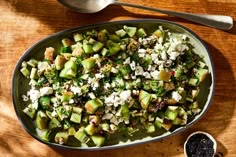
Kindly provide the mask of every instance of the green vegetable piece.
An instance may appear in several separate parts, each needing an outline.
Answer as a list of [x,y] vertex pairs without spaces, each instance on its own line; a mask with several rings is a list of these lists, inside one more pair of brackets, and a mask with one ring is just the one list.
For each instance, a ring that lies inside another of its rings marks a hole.
[[51,99],[49,96],[43,96],[39,98],[39,103],[41,106],[43,110],[47,110],[51,108],[51,107],[50,103]]
[[47,116],[43,111],[39,110],[37,113],[36,118],[36,127],[40,129],[40,130],[48,128],[47,127],[48,117]]
[[69,118],[70,114],[71,116],[72,107],[70,106],[60,106],[56,108],[56,111],[60,121],[65,120],[63,119]]
[[106,64],[102,67],[101,68],[100,70],[102,74],[110,74],[112,67],[113,67],[112,64]]
[[85,73],[89,72],[94,68],[95,64],[95,59],[93,58],[88,58],[86,59],[81,62],[83,66]]
[[197,97],[199,93],[200,90],[198,88],[196,89],[191,91],[191,95],[193,99]]
[[123,37],[126,35],[126,31],[123,29],[122,29],[115,31],[115,32],[118,36],[122,38]]
[[204,62],[200,61],[196,64],[201,68],[204,68],[206,65]]
[[120,45],[117,43],[110,40],[107,41],[107,45],[109,52],[109,56],[111,56],[117,54],[121,49]]
[[165,112],[165,118],[169,119],[170,120],[175,120],[178,115],[178,107],[176,106],[168,106],[167,110]]
[[68,92],[63,92],[61,99],[63,102],[68,102],[72,99],[74,95],[73,92],[67,91]]
[[183,120],[181,118],[177,117],[172,121],[173,126],[174,125],[181,125]]
[[96,42],[92,45],[94,46],[92,47],[94,52],[99,52],[104,46],[104,44],[100,42]]
[[72,52],[70,47],[61,47],[60,51],[62,55],[63,54],[66,53],[72,54],[70,53]]
[[55,61],[55,65],[57,70],[59,70],[63,69],[64,65],[66,61],[65,57],[61,55],[57,55]]
[[109,34],[107,30],[105,29],[104,29],[98,32],[98,41],[105,43],[108,39],[108,34]]
[[70,127],[68,130],[68,135],[70,136],[74,136],[76,133],[76,131],[74,127]]
[[57,118],[56,118],[55,117],[51,119],[49,123],[49,127],[47,128],[51,129],[63,127],[62,126],[60,122]]
[[84,130],[88,135],[94,135],[95,131],[96,133],[96,129],[94,125],[94,124],[91,123],[87,125]]
[[180,78],[183,72],[183,69],[181,68],[177,68],[176,72],[175,70],[175,75],[174,75],[178,80]]
[[72,40],[68,38],[64,38],[63,40],[62,38],[62,43],[64,47],[69,47],[74,44]]
[[[72,55],[76,57],[81,57],[84,53],[84,51],[82,47],[82,43],[81,46],[78,42],[73,49],[72,54]],[[79,58],[77,58],[77,59],[78,59]]]
[[206,69],[205,69],[199,68],[201,69],[198,69],[196,76],[199,80],[199,83],[203,82],[208,74],[208,70]]
[[75,33],[73,36],[75,42],[78,42],[83,40],[84,39],[83,35],[79,33]]
[[115,114],[120,116],[125,120],[129,120],[130,117],[128,104],[125,104],[121,105],[121,106],[117,113]]
[[30,75],[30,79],[37,79],[38,78],[37,69],[36,68],[32,68],[31,71]]
[[131,73],[132,71],[130,67],[130,65],[124,65],[119,69],[122,75],[125,76]]
[[56,134],[54,139],[56,143],[62,144],[66,144],[68,140],[68,138],[69,136],[67,131],[59,131],[61,132],[57,132],[57,134]]
[[27,68],[27,62],[25,61],[23,61],[21,65],[22,68]]
[[112,34],[113,35],[109,35],[109,39],[115,42],[120,42],[120,37],[118,35]]
[[109,50],[107,48],[103,48],[101,51],[102,56],[106,57],[107,56],[110,54]]
[[153,34],[159,38],[160,37],[164,38],[165,34],[166,33],[162,30],[158,29],[159,30],[156,30]]
[[107,123],[102,123],[101,126],[102,130],[103,130],[108,132],[110,128],[109,124]]
[[124,29],[129,36],[132,37],[134,36],[137,30],[137,28],[136,27],[132,27],[124,26]]
[[127,49],[132,52],[134,52],[138,50],[139,48],[139,44],[136,40],[132,39],[130,43],[128,44]]
[[138,37],[146,37],[147,35],[146,30],[145,32],[144,28],[140,28],[136,31],[138,32],[136,33]]
[[39,62],[35,59],[31,59],[26,63],[32,67],[36,67],[38,63]]
[[163,81],[168,82],[171,76],[170,73],[164,70],[161,70],[159,74],[159,79]]
[[69,120],[65,119],[64,120],[63,129],[66,130],[70,128],[72,126]]
[[74,135],[74,137],[80,141],[81,143],[85,143],[89,142],[90,139],[88,135],[87,137],[87,135],[84,131],[84,129],[79,129]]
[[76,113],[81,114],[83,110],[82,108],[73,106],[72,108],[72,112]]
[[195,101],[189,105],[188,108],[191,109],[195,109],[199,107],[199,105],[197,101]]
[[90,54],[94,53],[93,46],[93,45],[86,40],[83,41],[83,46],[82,46],[85,53]]
[[30,74],[30,71],[25,67],[24,67],[20,69],[21,73],[27,78],[29,78]]
[[34,118],[36,114],[36,109],[32,108],[32,104],[29,104],[23,111],[24,113],[28,115],[31,119],[35,119]]
[[97,147],[101,147],[105,142],[105,137],[96,135],[92,135],[94,136],[91,136],[91,138],[94,143]]
[[162,125],[162,129],[163,128],[167,131],[169,131],[173,124],[172,125],[172,121],[168,120],[165,119]]
[[46,130],[44,130],[42,134],[40,136],[43,140],[48,141],[50,141],[52,137],[51,138],[52,134],[52,131],[48,129]]
[[154,123],[155,127],[158,128],[162,128],[162,125],[164,121],[158,117],[156,117],[156,119]]
[[149,123],[146,127],[147,133],[154,133],[155,131],[155,125],[151,123]]
[[63,78],[70,79],[74,78],[75,76],[76,78],[77,72],[77,66],[75,62],[71,60],[70,60],[66,62],[64,66],[64,67],[60,73],[60,74],[59,76]]
[[81,114],[72,112],[70,119],[71,122],[78,123],[78,124],[81,123],[82,115]]
[[194,78],[190,78],[188,82],[189,85],[193,86],[197,86],[199,81],[199,80]]
[[57,74],[56,75],[56,70],[54,68],[50,67],[51,68],[47,68],[44,72],[44,75],[50,83],[54,82],[55,80],[55,78]]
[[90,114],[94,114],[94,113],[98,108],[103,106],[103,104],[101,100],[97,98],[92,100],[91,100],[86,103],[85,106],[86,111]]
[[139,94],[139,101],[143,109],[147,109],[149,105],[152,98],[151,94],[150,94],[147,92],[143,90],[141,90]]
[[52,112],[48,110],[45,111],[45,112],[48,118],[51,119],[55,117],[52,116]]

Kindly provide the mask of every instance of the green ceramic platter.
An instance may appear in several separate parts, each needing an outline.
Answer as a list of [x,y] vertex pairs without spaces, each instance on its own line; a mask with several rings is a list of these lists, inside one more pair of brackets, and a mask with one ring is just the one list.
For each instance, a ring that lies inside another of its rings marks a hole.
[[[71,29],[56,33],[45,38],[38,42],[26,51],[20,59],[16,65],[13,76],[12,83],[12,95],[15,111],[20,122],[23,128],[33,137],[39,141],[48,145],[67,149],[88,150],[96,150],[111,149],[133,145],[151,141],[163,139],[175,134],[179,133],[185,130],[197,122],[206,112],[210,105],[213,96],[214,90],[215,75],[212,60],[209,52],[206,46],[200,38],[193,32],[187,28],[173,22],[163,20],[153,19],[142,19],[138,20],[119,21],[102,23],[86,26]],[[157,134],[151,137],[145,134],[140,133],[129,139],[120,136],[110,139],[106,145],[102,147],[81,147],[80,145],[72,144],[69,146],[61,145],[54,143],[48,142],[41,139],[37,134],[35,128],[31,119],[27,115],[22,112],[25,107],[25,102],[22,101],[21,95],[26,93],[29,88],[28,81],[20,72],[21,64],[22,62],[31,58],[43,59],[45,48],[50,46],[55,48],[57,52],[60,52],[61,40],[66,37],[72,37],[73,33],[77,32],[82,33],[94,29],[98,30],[105,29],[112,31],[116,30],[123,25],[141,27],[145,28],[148,32],[152,32],[157,29],[161,25],[165,29],[169,29],[171,32],[184,34],[189,37],[195,48],[195,52],[203,56],[206,63],[209,69],[209,74],[206,80],[200,85],[201,91],[198,97],[199,104],[201,104],[202,112],[189,122],[186,126],[177,128],[169,132],[162,134]]]

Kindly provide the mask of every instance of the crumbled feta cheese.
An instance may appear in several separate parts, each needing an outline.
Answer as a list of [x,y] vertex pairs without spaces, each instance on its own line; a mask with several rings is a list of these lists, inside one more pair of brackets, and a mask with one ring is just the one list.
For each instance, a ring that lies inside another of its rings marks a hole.
[[131,75],[131,79],[135,80],[136,78],[136,76],[132,74]]
[[159,78],[159,74],[161,73],[157,70],[156,70],[152,72],[150,72],[150,76],[151,75],[153,79],[158,80]]
[[136,76],[141,75],[143,75],[144,72],[143,67],[139,66],[136,66],[135,70],[135,74]]
[[48,95],[52,94],[53,92],[53,88],[51,87],[42,87],[44,88],[40,88],[40,94],[41,96]]
[[161,54],[161,56],[162,60],[166,61],[167,59],[167,55],[165,51],[164,50]]
[[172,98],[178,102],[182,99],[182,97],[178,92],[174,91],[173,93],[172,91]]
[[56,117],[57,113],[54,109],[53,112],[51,114],[52,117]]
[[74,102],[73,98],[72,100],[71,98],[69,101],[69,104],[73,104]]
[[109,83],[105,83],[104,88],[107,89],[111,87],[111,84]]
[[104,74],[98,73],[96,73],[95,76],[96,79],[100,79],[104,77]]
[[29,99],[26,95],[22,95],[23,102],[24,100],[25,102],[29,100]]
[[170,58],[169,56],[169,58],[172,60],[176,60],[176,59],[179,55],[179,53],[175,51],[173,51],[169,53]]
[[114,92],[113,94],[112,94],[105,98],[105,104],[108,106],[112,106],[114,104],[115,94]]
[[71,85],[70,89],[74,94],[78,94],[79,96],[82,95],[81,88],[80,87],[72,86]]
[[132,94],[135,95],[139,95],[139,90],[132,90]]
[[49,67],[50,67],[48,63],[49,62],[38,62],[37,68],[38,66],[38,72],[40,73],[44,71]]
[[107,113],[103,115],[102,120],[110,120],[113,116],[113,114],[109,113]]
[[122,101],[126,101],[130,99],[131,95],[131,91],[129,90],[124,90],[126,91],[122,91],[120,94],[120,97]]
[[187,36],[186,35],[182,35],[182,39],[185,40],[187,39]]
[[116,125],[112,124],[110,124],[110,129],[113,131],[117,130],[118,128]]
[[130,65],[131,70],[133,70],[133,72],[136,68],[136,64],[133,60]]
[[38,101],[39,97],[40,99],[40,94],[39,90],[34,89],[30,89],[32,90],[28,91],[27,95],[29,96],[31,101],[33,102]]
[[130,64],[131,63],[130,58],[129,56],[123,63],[124,64]]
[[32,108],[37,110],[38,108],[38,101],[36,101],[32,103]]
[[116,68],[112,67],[111,70],[112,73],[118,73],[119,72]]
[[142,48],[138,50],[138,53],[146,53],[146,49],[142,49]]
[[88,93],[88,95],[91,99],[95,99],[97,97],[93,94],[95,93],[90,92],[92,93]]
[[151,77],[150,73],[148,72],[144,72],[143,75],[146,79],[150,79]]
[[[115,126],[116,128],[116,125],[120,124],[119,123],[116,117],[114,116],[113,116],[110,121],[112,123],[115,124],[114,130],[115,128],[116,130]],[[109,125],[111,126],[113,124]],[[113,130],[112,127],[111,130]]]
[[179,44],[176,46],[176,50],[180,51],[178,52],[183,52],[184,50],[188,50],[189,48],[187,45],[183,44]]
[[152,70],[152,65],[148,65],[148,66],[147,70],[150,71]]
[[145,56],[145,54],[144,53],[140,53],[137,55],[141,58],[144,58]]
[[[162,44],[159,44],[163,42],[157,42],[155,46],[154,45],[154,50],[157,51],[161,50],[162,46]],[[160,39],[159,37],[158,41]]]

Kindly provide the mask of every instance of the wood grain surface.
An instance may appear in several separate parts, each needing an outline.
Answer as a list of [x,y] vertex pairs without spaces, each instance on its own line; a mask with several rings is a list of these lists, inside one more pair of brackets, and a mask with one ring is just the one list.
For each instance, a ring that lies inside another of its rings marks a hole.
[[[64,7],[55,0],[0,0],[0,157],[7,157],[77,157],[81,156],[126,157],[142,157],[147,156],[154,157],[183,157],[183,145],[186,138],[190,133],[199,130],[208,132],[216,138],[218,143],[218,152],[222,152],[224,156],[236,157],[236,114],[235,110],[236,100],[236,84],[235,80],[236,76],[236,26],[229,31],[223,31],[200,25],[174,17],[148,11],[137,9],[112,5],[100,12],[95,14],[82,14],[76,13]],[[41,39],[56,32],[75,27],[101,22],[131,19],[136,19],[138,18],[149,18],[162,19],[174,21],[189,28],[199,35],[205,42],[209,49],[214,61],[216,74],[216,85],[214,99],[212,105],[202,119],[189,129],[177,135],[173,136],[161,141],[151,142],[130,147],[111,150],[90,152],[84,151],[71,151],[52,148],[39,142],[30,136],[21,126],[16,116],[13,106],[11,95],[11,83],[13,71],[17,61],[25,51],[35,43]],[[124,0],[123,1],[130,2],[153,7],[157,7],[165,9],[197,13],[219,14],[232,16],[236,20],[236,0],[158,0]]]

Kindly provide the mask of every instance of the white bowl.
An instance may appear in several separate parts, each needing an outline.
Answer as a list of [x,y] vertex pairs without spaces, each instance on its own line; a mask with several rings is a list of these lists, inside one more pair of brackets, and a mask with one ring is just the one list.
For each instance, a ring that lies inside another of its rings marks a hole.
[[207,136],[213,143],[213,148],[214,152],[212,156],[213,157],[214,157],[214,156],[216,152],[217,147],[217,143],[215,139],[208,133],[201,131],[195,131],[197,132],[193,132],[193,133],[189,135],[184,144],[184,153],[185,157],[190,157],[187,155],[186,146],[190,138],[194,135],[199,134],[203,134]]

